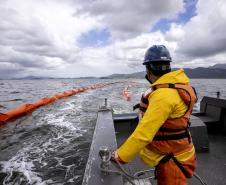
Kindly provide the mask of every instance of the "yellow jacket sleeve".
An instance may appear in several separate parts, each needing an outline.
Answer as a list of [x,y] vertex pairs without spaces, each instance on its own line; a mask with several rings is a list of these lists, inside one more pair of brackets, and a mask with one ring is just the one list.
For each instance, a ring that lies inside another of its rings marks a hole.
[[133,133],[132,134],[127,140],[117,151],[117,152],[119,156],[124,162],[128,162],[132,160],[139,151],[143,149],[146,145],[152,141],[155,135],[164,122],[166,121],[173,109],[172,98],[170,98],[171,93],[168,92],[172,91],[171,92],[176,90],[163,88],[155,91],[149,96],[149,105],[147,110],[144,115],[144,116]]

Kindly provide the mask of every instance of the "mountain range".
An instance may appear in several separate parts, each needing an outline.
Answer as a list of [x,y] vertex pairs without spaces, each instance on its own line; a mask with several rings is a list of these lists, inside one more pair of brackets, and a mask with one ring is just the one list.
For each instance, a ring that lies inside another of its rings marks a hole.
[[[206,68],[202,67],[194,68],[195,69],[189,68],[184,68],[186,74],[191,78],[195,78],[212,79],[226,79],[226,63],[224,64],[216,64],[210,67]],[[107,76],[99,77],[102,79],[119,79],[134,78],[143,79],[145,76],[145,71],[141,71],[143,72],[139,72],[128,74],[114,74]],[[26,77],[18,78],[10,78],[13,79],[20,79],[24,80],[29,79],[35,80],[36,78],[37,80],[44,79],[65,79],[63,78],[46,77],[32,76],[24,76]],[[94,77],[90,76],[91,77],[79,77],[74,79],[91,79],[96,78],[98,77]],[[177,68],[175,68],[171,70],[177,70]]]
[[[213,79],[226,79],[226,64],[217,64],[208,68],[199,67],[197,68],[192,69],[190,68],[184,68],[186,74],[191,78],[196,78]],[[108,78],[114,78],[112,79],[119,78],[144,78],[145,74],[145,71],[141,71],[143,72],[139,72],[128,74],[113,74],[107,77]],[[171,70],[177,70],[177,68],[173,69]]]
[[226,64],[216,64],[210,67],[208,68],[213,68],[226,69]]

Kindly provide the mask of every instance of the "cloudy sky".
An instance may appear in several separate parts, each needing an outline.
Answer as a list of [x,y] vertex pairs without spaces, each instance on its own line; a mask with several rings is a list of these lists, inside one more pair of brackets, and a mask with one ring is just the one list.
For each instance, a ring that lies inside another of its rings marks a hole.
[[136,72],[144,70],[142,63],[143,57],[147,48],[154,44],[163,44],[167,46],[171,53],[173,60],[173,67],[190,67],[192,68],[200,66],[208,67],[217,63],[226,63],[226,0],[220,0],[121,0],[119,1],[111,0],[20,0],[3,0],[0,5],[0,78],[21,77],[30,75],[37,76],[66,77],[95,76],[102,76],[109,75],[113,73],[127,73]]

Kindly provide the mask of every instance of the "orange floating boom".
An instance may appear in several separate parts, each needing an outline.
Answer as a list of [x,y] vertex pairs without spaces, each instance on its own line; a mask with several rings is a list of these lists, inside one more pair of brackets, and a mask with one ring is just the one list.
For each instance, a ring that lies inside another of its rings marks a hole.
[[25,115],[33,111],[39,107],[42,106],[52,103],[59,99],[77,94],[83,92],[90,90],[93,90],[98,88],[102,88],[108,85],[111,85],[117,83],[124,83],[122,82],[111,82],[103,84],[99,84],[89,87],[82,87],[78,89],[74,89],[66,92],[60,93],[55,94],[55,95],[48,97],[42,99],[32,103],[28,103],[20,106],[16,108],[11,110],[4,113],[0,113],[0,126],[4,124],[8,121]]

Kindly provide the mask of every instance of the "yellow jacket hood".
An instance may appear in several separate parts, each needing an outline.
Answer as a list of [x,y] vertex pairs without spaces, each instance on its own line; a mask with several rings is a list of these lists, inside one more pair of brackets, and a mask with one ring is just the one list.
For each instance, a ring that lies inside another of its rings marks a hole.
[[186,74],[185,74],[183,69],[178,69],[180,70],[173,71],[166,74],[161,77],[155,82],[152,85],[152,86],[160,84],[172,83],[173,84],[179,83],[183,84],[187,84],[189,83],[189,79]]

